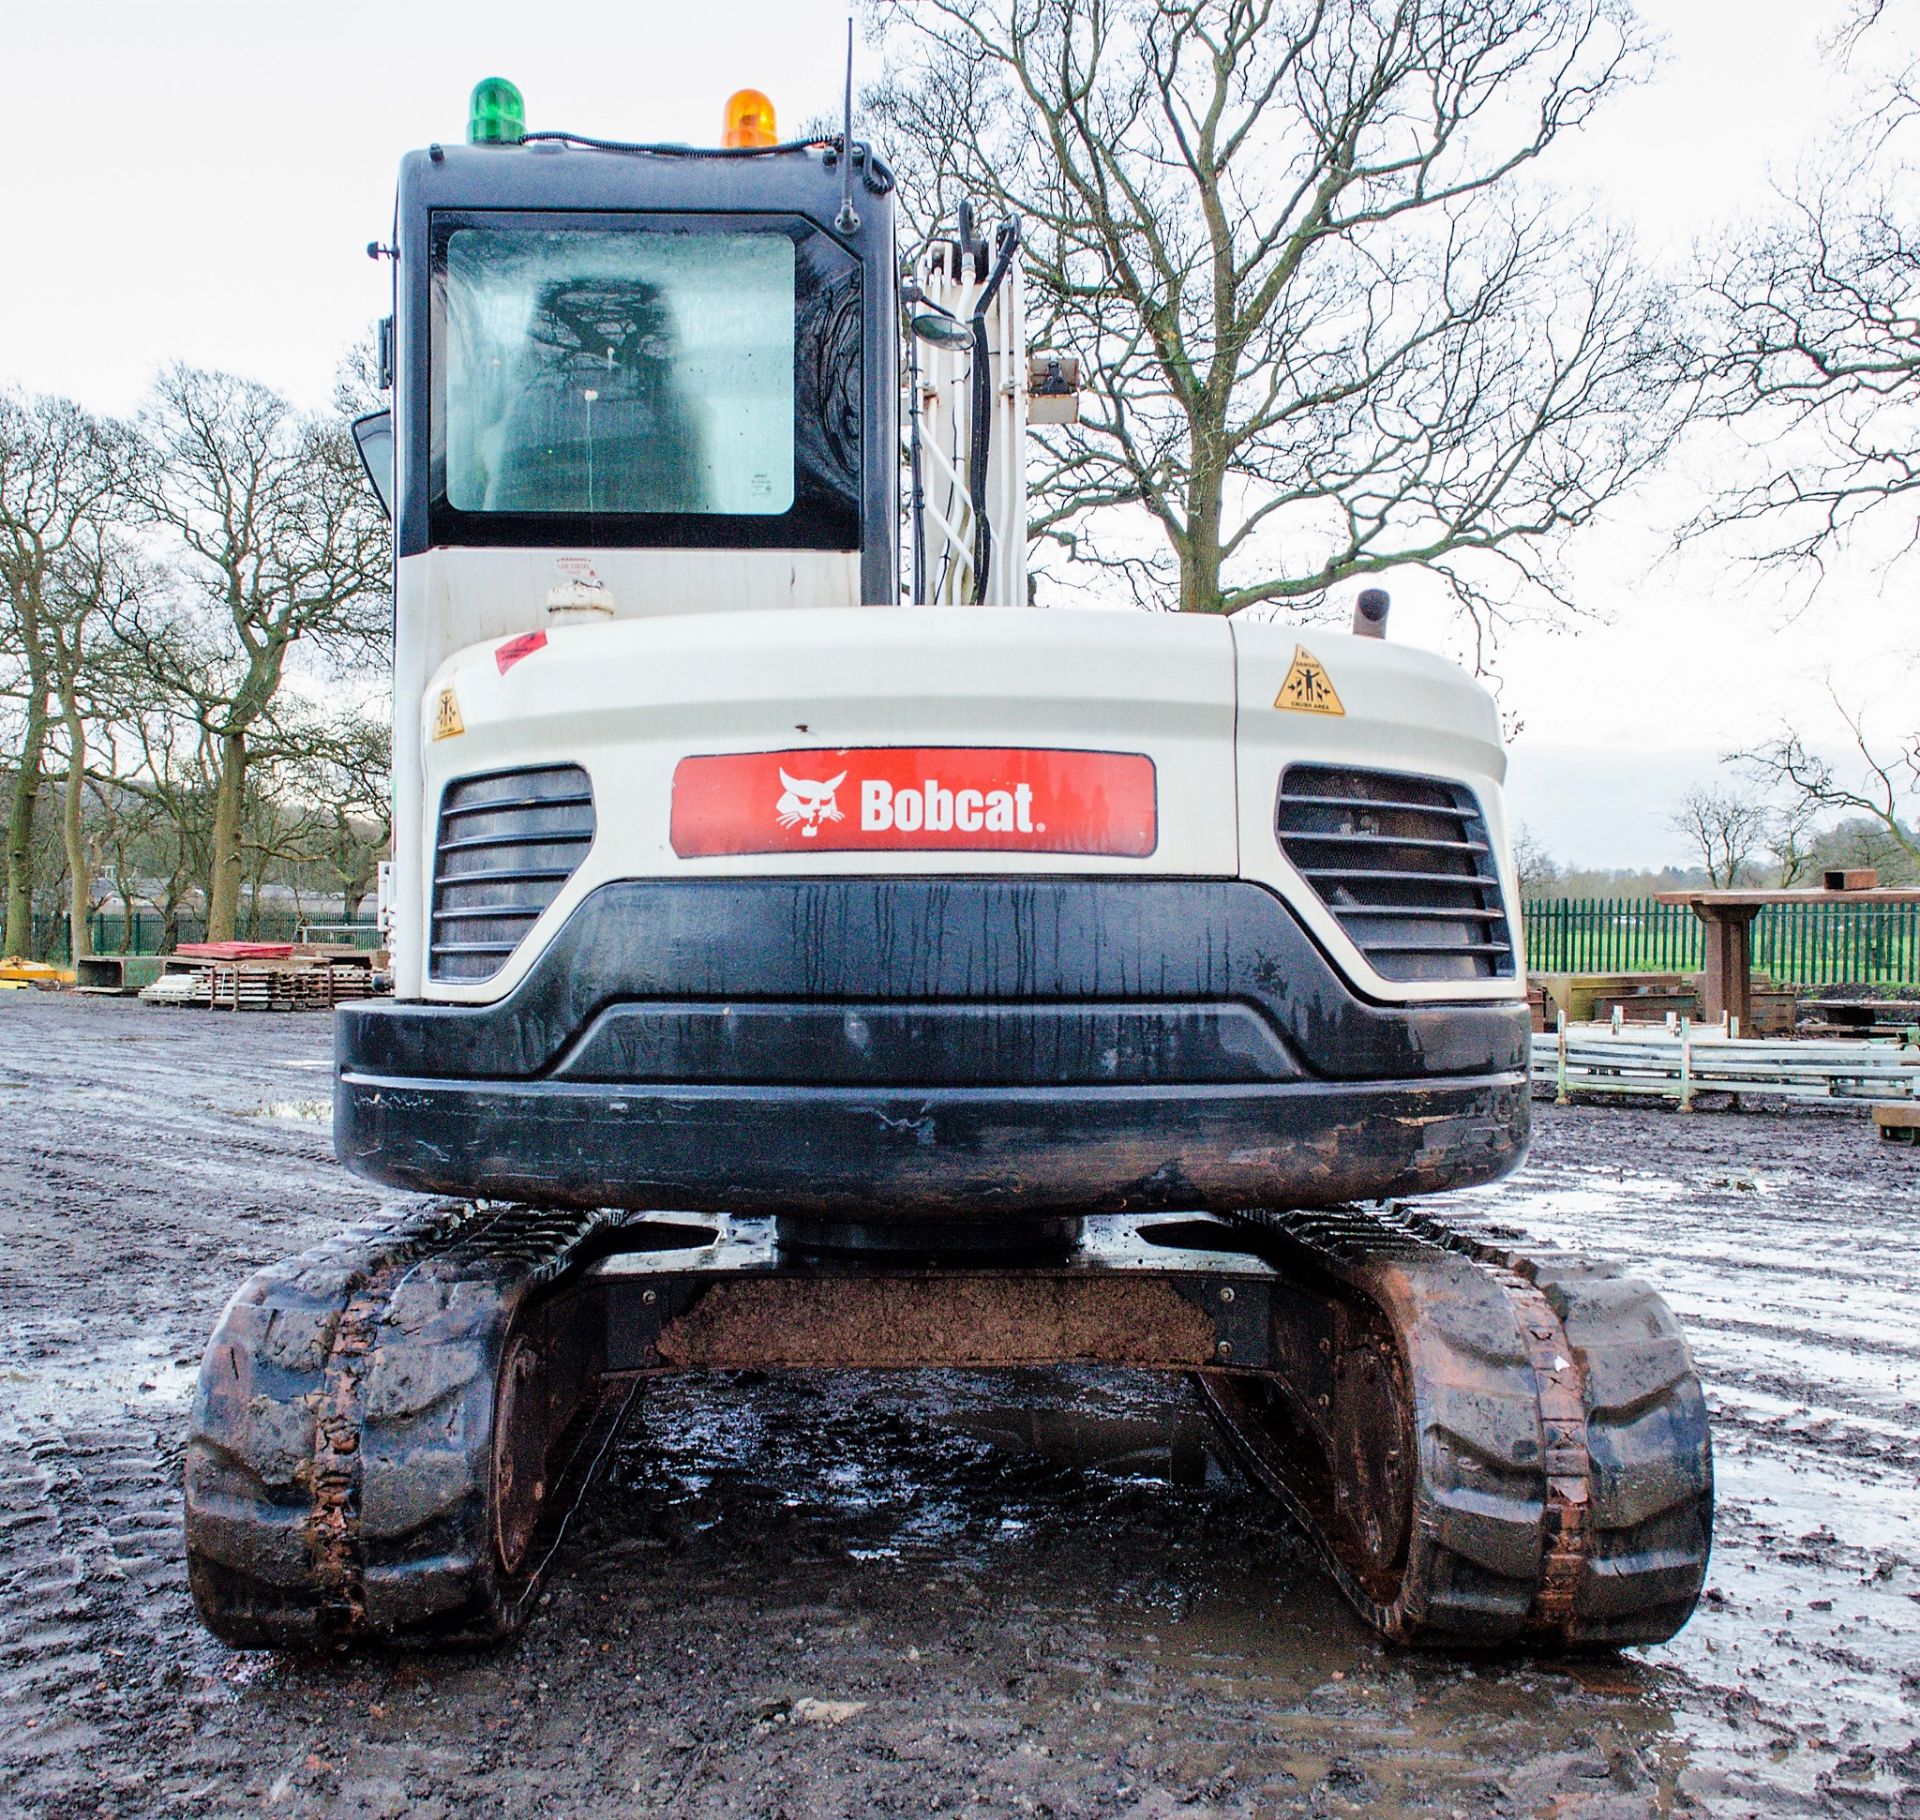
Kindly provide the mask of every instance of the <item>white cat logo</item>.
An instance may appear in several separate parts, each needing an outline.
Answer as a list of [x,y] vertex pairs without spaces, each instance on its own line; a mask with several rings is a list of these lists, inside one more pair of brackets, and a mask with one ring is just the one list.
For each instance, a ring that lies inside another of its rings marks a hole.
[[835,800],[835,792],[847,775],[844,771],[824,783],[795,778],[781,768],[779,775],[784,791],[776,803],[779,825],[789,828],[804,822],[802,833],[805,838],[816,837],[820,821],[842,821],[844,817]]

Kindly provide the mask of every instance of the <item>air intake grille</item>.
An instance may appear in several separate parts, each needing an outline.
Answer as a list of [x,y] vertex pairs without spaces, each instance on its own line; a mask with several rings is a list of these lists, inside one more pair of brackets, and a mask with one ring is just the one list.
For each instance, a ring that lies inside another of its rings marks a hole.
[[433,887],[429,977],[442,981],[477,981],[493,977],[584,858],[594,835],[595,819],[590,782],[581,767],[568,765],[515,770],[457,780],[447,785],[441,802]]
[[1282,776],[1276,825],[1282,849],[1380,975],[1400,981],[1442,981],[1513,975],[1514,956],[1486,826],[1474,793],[1459,784],[1412,775],[1295,765]]

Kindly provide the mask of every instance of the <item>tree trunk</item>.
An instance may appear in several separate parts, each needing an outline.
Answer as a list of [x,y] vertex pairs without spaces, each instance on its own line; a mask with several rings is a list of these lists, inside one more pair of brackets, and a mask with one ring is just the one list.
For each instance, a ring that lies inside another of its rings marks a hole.
[[86,743],[84,723],[70,702],[63,702],[62,716],[68,737],[69,761],[62,806],[62,830],[69,874],[70,960],[74,963],[91,954],[92,868],[84,837],[84,804]]
[[[31,951],[31,958],[52,962],[58,959],[55,952],[60,931],[60,916],[54,913],[46,918],[40,935]],[[66,883],[66,870],[63,863],[58,875],[52,882],[52,899],[57,903]]]
[[0,944],[0,954],[28,956],[32,947],[33,869],[33,828],[41,777],[47,725],[44,690],[30,680],[24,733],[19,747],[9,807],[7,835],[7,894],[4,939]]
[[1180,611],[1188,613],[1218,613],[1222,611],[1221,568],[1221,534],[1223,503],[1223,475],[1202,470],[1194,474],[1187,491],[1186,534],[1180,553]]
[[220,767],[216,787],[211,843],[211,874],[209,878],[206,938],[209,942],[234,940],[242,875],[242,817],[247,759],[246,738],[244,732],[229,732],[220,739]]

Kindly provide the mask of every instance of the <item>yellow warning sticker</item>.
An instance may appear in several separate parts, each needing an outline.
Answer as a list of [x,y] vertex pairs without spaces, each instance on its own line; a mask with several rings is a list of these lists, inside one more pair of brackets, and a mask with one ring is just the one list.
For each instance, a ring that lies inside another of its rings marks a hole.
[[1274,708],[1338,716],[1343,716],[1345,711],[1324,666],[1303,647],[1296,646],[1293,662],[1274,701]]
[[442,688],[438,698],[432,739],[437,741],[464,733],[464,725],[453,688]]

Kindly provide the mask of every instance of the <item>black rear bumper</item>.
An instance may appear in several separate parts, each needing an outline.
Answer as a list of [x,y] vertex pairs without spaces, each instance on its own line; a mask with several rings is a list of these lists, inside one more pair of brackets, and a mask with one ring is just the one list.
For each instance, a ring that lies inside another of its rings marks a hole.
[[611,883],[585,899],[515,990],[495,1005],[362,1004],[339,1014],[335,1144],[349,1169],[397,1187],[558,1203],[899,1217],[1323,1204],[1487,1182],[1518,1163],[1526,1142],[1528,1013],[1520,1003],[1381,1006],[1351,991],[1278,897],[1245,881],[758,879]]

